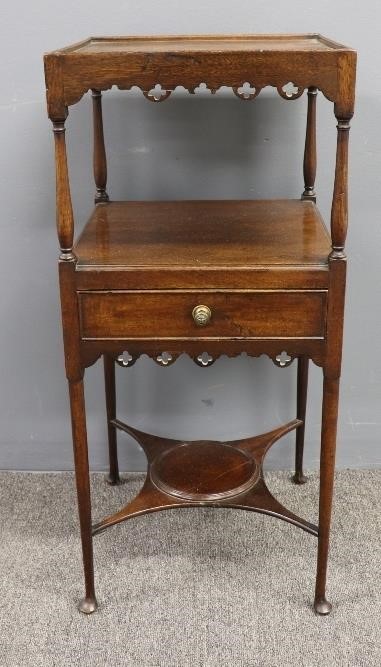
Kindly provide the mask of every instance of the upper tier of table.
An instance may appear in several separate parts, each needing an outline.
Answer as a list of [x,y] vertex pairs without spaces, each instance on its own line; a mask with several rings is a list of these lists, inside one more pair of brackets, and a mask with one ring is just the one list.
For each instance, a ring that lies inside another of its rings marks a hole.
[[124,90],[136,85],[146,93],[158,83],[168,92],[180,85],[192,91],[201,83],[206,83],[213,91],[224,85],[237,88],[247,81],[258,90],[268,85],[280,88],[291,81],[301,90],[312,86],[320,89],[326,97],[335,103],[337,115],[349,117],[353,112],[356,58],[356,51],[318,35],[305,35],[183,36],[153,37],[103,37],[91,38],[72,46],[46,54],[45,67],[49,116],[54,120],[65,120],[68,106],[78,101],[88,89],[105,90],[115,85]]
[[294,35],[259,35],[219,36],[169,36],[147,37],[134,36],[116,37],[91,37],[83,41],[60,50],[62,54],[75,53],[81,54],[119,52],[123,53],[140,51],[147,52],[176,52],[183,53],[189,51],[208,52],[261,51],[308,50],[306,51],[347,49],[348,48],[318,34]]

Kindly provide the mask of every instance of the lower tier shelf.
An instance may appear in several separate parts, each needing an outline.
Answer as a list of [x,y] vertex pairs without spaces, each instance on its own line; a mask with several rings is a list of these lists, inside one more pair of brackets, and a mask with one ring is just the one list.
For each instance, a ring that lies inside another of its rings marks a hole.
[[267,433],[249,438],[226,442],[214,441],[193,441],[187,442],[163,438],[137,430],[116,419],[110,422],[114,427],[131,435],[143,448],[147,457],[148,465],[146,478],[143,486],[137,496],[118,512],[104,519],[92,527],[94,535],[127,519],[147,513],[167,509],[205,506],[241,509],[254,511],[270,515],[286,521],[313,535],[318,536],[318,527],[295,514],[286,508],[272,495],[265,482],[263,471],[263,462],[266,454],[270,447],[285,434],[302,425],[301,421],[296,419]]

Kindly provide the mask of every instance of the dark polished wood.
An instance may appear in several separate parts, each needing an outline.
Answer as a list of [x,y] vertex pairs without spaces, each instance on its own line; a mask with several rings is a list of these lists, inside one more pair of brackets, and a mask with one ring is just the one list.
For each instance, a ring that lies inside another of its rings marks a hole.
[[70,260],[74,259],[72,252],[74,232],[74,221],[70,189],[67,160],[65,136],[65,128],[63,122],[53,122],[53,128],[55,143],[56,186],[56,217],[57,231],[61,252],[60,259],[65,260]]
[[284,200],[234,201],[113,202],[97,205],[75,246],[77,284],[80,289],[120,289],[199,288],[200,284],[207,288],[298,289],[328,288],[328,258],[331,248],[330,238],[318,209],[311,201]]
[[303,356],[298,359],[297,376],[297,418],[302,422],[301,427],[297,429],[296,434],[295,465],[295,471],[293,479],[296,484],[304,484],[307,480],[303,472],[303,459],[305,432],[305,425],[307,398],[308,382],[308,372],[309,362],[308,357]]
[[[69,383],[77,489],[85,580],[85,597],[79,607],[85,614],[96,610],[91,536],[131,517],[168,508],[201,506],[224,507],[261,512],[287,521],[319,538],[314,611],[327,615],[332,608],[325,595],[332,504],[345,293],[346,259],[344,250],[348,220],[348,138],[355,97],[356,52],[317,34],[305,35],[185,36],[92,38],[44,56],[48,114],[53,123],[56,163],[57,227],[60,250],[59,269],[66,375]],[[263,87],[272,86],[286,102],[298,99],[307,89],[308,104],[303,168],[304,188],[301,200],[108,202],[107,168],[100,92],[115,86],[125,90],[138,85],[147,101],[159,103],[169,99],[174,89],[182,85],[192,93],[204,82],[213,93],[227,85],[242,102],[254,104]],[[298,358],[297,419],[266,434],[229,442],[172,440],[140,432],[116,419],[115,363],[128,368],[144,353],[165,367],[187,352],[200,367],[210,366],[220,355],[234,356],[244,352],[253,356],[266,355],[281,368]],[[148,461],[147,477],[140,494],[119,511],[92,526],[83,378],[85,369],[103,356],[111,482],[119,482],[116,430],[125,431],[143,447]],[[322,368],[324,374],[320,475],[319,526],[312,524],[283,507],[266,487],[262,462],[270,446],[284,434],[296,428],[295,482],[303,483],[303,455],[309,359]],[[93,168],[96,189],[95,208],[74,245],[74,222],[65,141],[65,123],[69,108],[91,89],[92,95],[94,140]],[[318,90],[333,103],[337,124],[336,165],[329,234],[315,202],[316,152],[316,98]]]
[[92,613],[97,607],[97,601],[95,596],[94,583],[93,554],[93,546],[91,536],[91,504],[89,470],[84,392],[83,381],[69,382],[69,387],[74,455],[79,513],[85,578],[85,597],[79,602],[79,609],[85,613]]
[[323,391],[322,426],[320,472],[319,517],[319,526],[317,572],[315,595],[315,610],[320,614],[324,615],[330,613],[332,607],[325,596],[330,530],[334,477],[338,409],[339,389],[339,378],[332,379],[325,377]]
[[120,483],[117,447],[117,439],[116,430],[113,421],[116,417],[116,397],[115,374],[115,363],[113,358],[106,354],[103,356],[106,406],[107,422],[109,457],[109,473],[108,480],[111,485]]
[[204,81],[213,92],[223,85],[237,89],[245,82],[249,82],[259,90],[271,84],[281,91],[285,84],[292,82],[301,89],[316,87],[334,104],[338,116],[353,112],[356,53],[352,50],[316,34],[306,35],[179,36],[151,37],[118,37],[92,38],[45,56],[45,70],[47,85],[48,110],[50,118],[64,119],[67,107],[77,102],[90,89],[105,90],[116,84],[122,90],[137,85],[147,94],[158,82],[165,91],[171,91],[180,85],[192,91]]
[[[79,303],[82,340],[119,340],[154,339],[160,330],[160,340],[197,338],[208,339],[238,338],[243,339],[274,338],[293,339],[297,338],[314,339],[325,339],[326,291],[228,291],[186,291],[174,290],[160,291],[138,290],[124,291],[84,292],[79,294]],[[211,312],[210,321],[201,327],[196,323],[192,315],[194,308],[205,303]]]
[[202,337],[183,339],[167,339],[158,337],[154,339],[105,340],[81,340],[80,345],[82,364],[86,367],[91,366],[103,355],[103,351],[106,345],[109,353],[117,360],[119,356],[126,352],[132,357],[132,361],[124,364],[129,367],[133,365],[141,354],[145,354],[161,365],[167,365],[159,361],[163,352],[170,353],[174,362],[184,351],[184,346],[186,342],[186,353],[196,362],[205,367],[205,364],[198,363],[198,357],[207,351],[214,361],[221,356],[233,357],[242,354],[243,339],[245,343],[244,351],[248,356],[257,357],[266,354],[279,367],[277,358],[283,351],[287,351],[292,360],[304,354],[314,361],[317,366],[324,367],[326,355],[326,339],[307,339],[301,338],[284,340],[267,338],[257,339],[243,338],[231,339],[215,339]]
[[160,457],[155,457],[150,469],[151,480],[159,490],[169,495],[192,501],[203,501],[224,499],[242,494],[254,485],[258,478],[259,472],[254,460],[244,452],[229,445],[205,441],[194,443],[185,443],[161,453]]
[[296,419],[269,432],[258,436],[228,442],[210,441],[191,441],[186,443],[182,441],[159,437],[139,431],[118,420],[114,422],[116,427],[132,436],[143,448],[147,456],[148,466],[146,479],[139,494],[121,510],[97,523],[92,527],[94,535],[113,525],[145,513],[174,508],[199,506],[226,507],[260,512],[286,521],[316,536],[318,532],[317,526],[296,515],[276,500],[267,487],[263,473],[263,461],[270,447],[285,434],[300,426],[301,422]]
[[317,164],[316,143],[316,107],[317,89],[312,87],[307,90],[308,102],[307,121],[303,169],[305,188],[301,198],[304,200],[308,200],[316,202],[315,184]]
[[132,267],[154,268],[177,267],[182,270],[186,267],[199,269],[226,266],[230,268],[287,267],[319,268],[327,271],[327,258],[330,248],[330,237],[317,207],[313,203],[306,201],[281,199],[277,200],[161,201],[113,202],[96,207],[75,246],[78,271],[93,267],[110,269],[120,267],[128,271]]
[[93,112],[94,147],[93,156],[93,163],[94,177],[96,188],[95,203],[106,202],[110,199],[106,191],[107,179],[107,166],[103,127],[102,106],[102,96],[101,92],[97,90],[92,90]]
[[337,142],[336,163],[334,187],[334,192],[332,201],[331,218],[332,258],[345,259],[344,249],[346,238],[348,222],[348,147],[350,123],[350,114],[347,118],[342,119],[338,118],[337,133]]

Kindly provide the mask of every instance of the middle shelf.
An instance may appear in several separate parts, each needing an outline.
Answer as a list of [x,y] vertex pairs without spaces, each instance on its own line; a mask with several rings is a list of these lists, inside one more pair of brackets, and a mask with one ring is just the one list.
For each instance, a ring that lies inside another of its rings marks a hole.
[[[270,200],[132,201],[103,203],[97,205],[74,248],[77,259],[76,270],[82,274],[83,288],[96,289],[102,275],[102,288],[108,280],[110,289],[125,288],[137,289],[176,288],[258,288],[313,289],[326,288],[328,284],[328,258],[331,248],[330,237],[316,205],[308,200]],[[181,285],[176,276],[181,270]]]

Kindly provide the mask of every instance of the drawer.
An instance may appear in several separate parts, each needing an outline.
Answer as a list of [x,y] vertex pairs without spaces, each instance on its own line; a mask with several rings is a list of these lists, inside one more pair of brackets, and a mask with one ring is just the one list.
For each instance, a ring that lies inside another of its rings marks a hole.
[[[181,338],[186,339],[235,338],[325,338],[326,291],[212,291],[168,290],[164,291],[145,290],[141,291],[96,291],[78,292],[82,339],[164,339]],[[210,320],[199,326],[193,317],[207,320],[208,310],[200,309],[193,315],[195,307],[205,305],[210,311]]]

